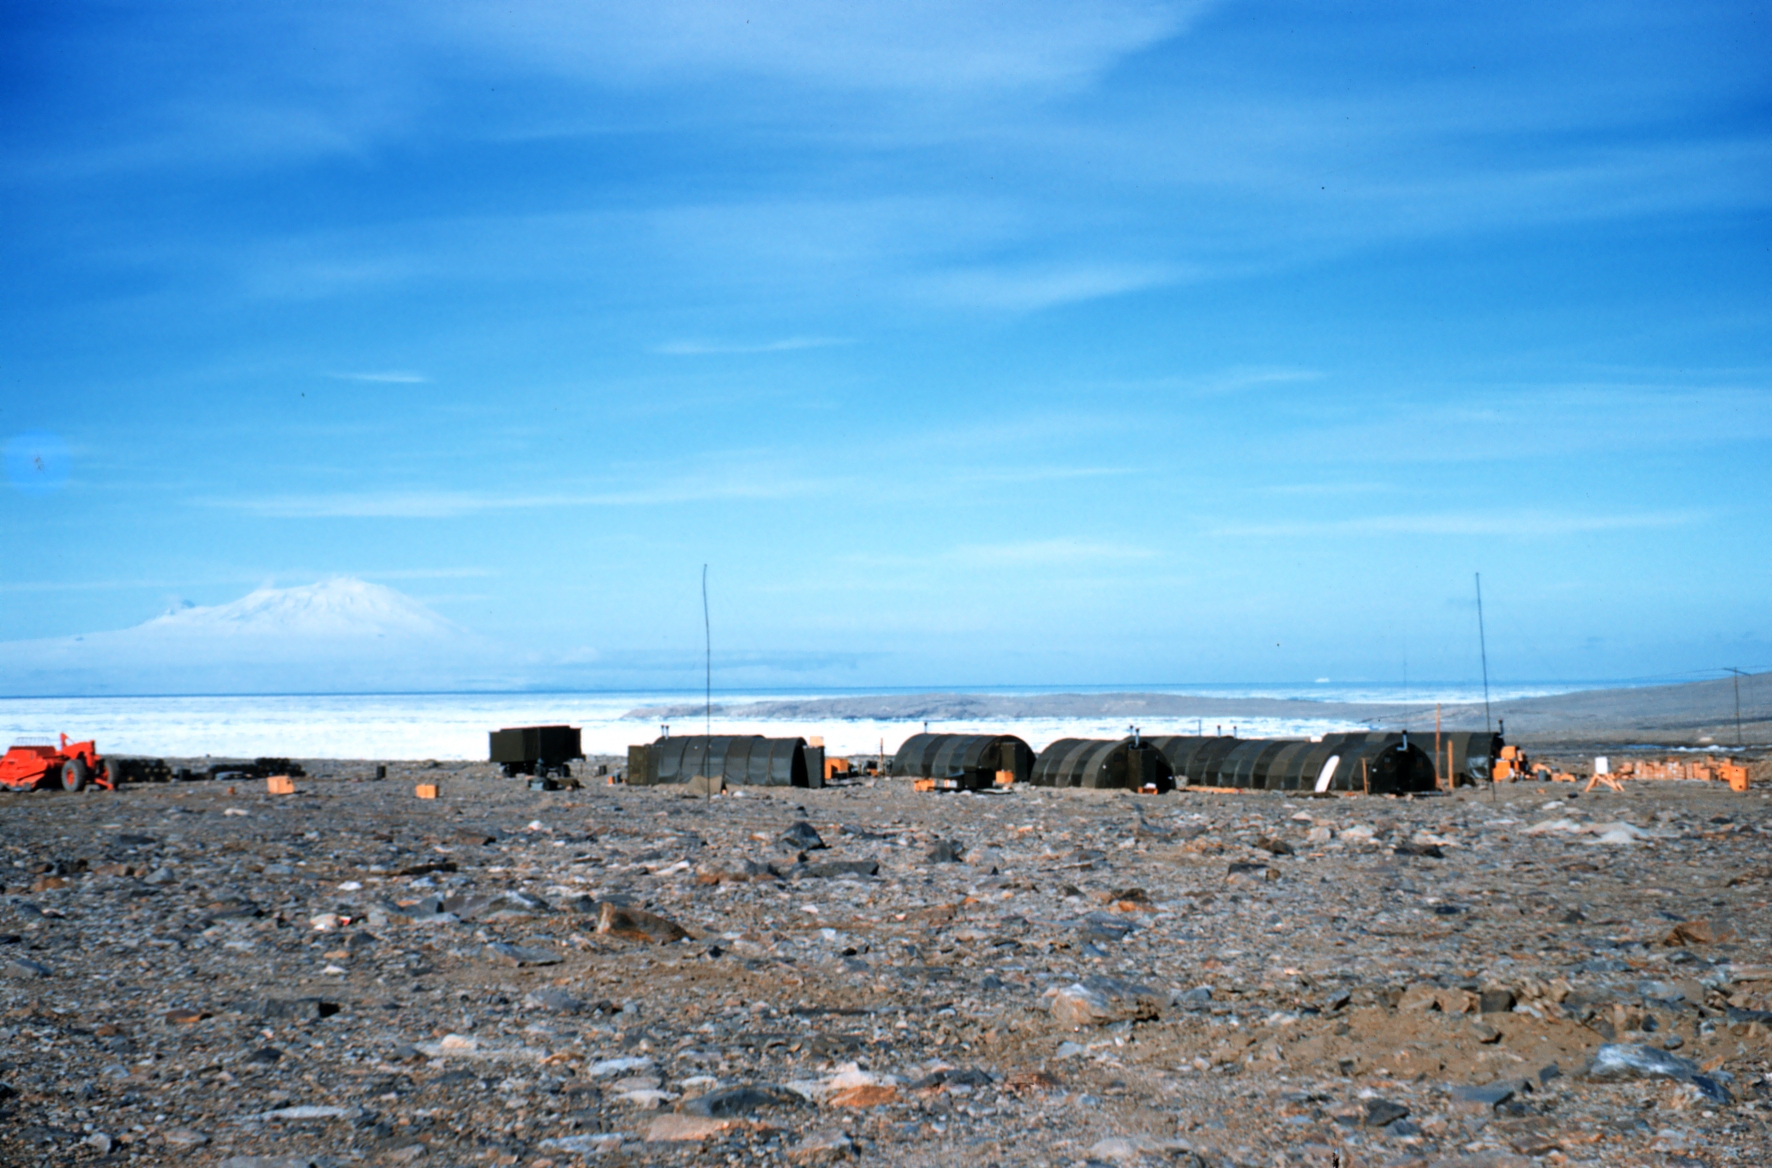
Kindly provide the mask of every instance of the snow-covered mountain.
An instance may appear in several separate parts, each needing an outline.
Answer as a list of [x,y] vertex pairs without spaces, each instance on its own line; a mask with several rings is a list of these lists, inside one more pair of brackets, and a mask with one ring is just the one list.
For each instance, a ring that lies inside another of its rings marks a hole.
[[337,578],[290,588],[263,587],[235,601],[218,605],[181,607],[131,628],[69,637],[0,643],[0,695],[413,691],[502,687],[512,682],[508,667],[483,639],[458,627],[414,599],[391,588],[351,578]]
[[390,588],[353,578],[339,577],[304,586],[285,588],[263,587],[226,605],[182,607],[129,630],[145,636],[184,638],[201,637],[380,639],[388,637],[445,638],[459,637],[463,631],[412,598]]

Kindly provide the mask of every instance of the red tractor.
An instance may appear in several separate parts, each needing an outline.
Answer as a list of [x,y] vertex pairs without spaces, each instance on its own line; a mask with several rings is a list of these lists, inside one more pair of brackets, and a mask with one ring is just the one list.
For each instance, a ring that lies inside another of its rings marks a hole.
[[61,734],[60,747],[44,744],[13,745],[0,760],[0,786],[21,790],[58,787],[67,791],[80,791],[91,783],[109,790],[116,790],[126,778],[124,760],[117,758],[103,758],[98,754],[94,740],[69,744],[66,734]]

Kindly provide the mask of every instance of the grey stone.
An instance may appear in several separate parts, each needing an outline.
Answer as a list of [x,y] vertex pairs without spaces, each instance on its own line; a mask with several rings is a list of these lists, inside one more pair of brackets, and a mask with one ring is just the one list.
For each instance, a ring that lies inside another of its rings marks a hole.
[[1720,1103],[1732,1103],[1732,1096],[1717,1078],[1703,1074],[1696,1063],[1663,1050],[1640,1044],[1605,1044],[1598,1049],[1587,1070],[1589,1077],[1602,1079],[1621,1078],[1667,1078],[1690,1083],[1708,1098]]
[[927,861],[933,863],[959,863],[963,861],[964,849],[957,841],[942,840],[937,839],[926,856]]
[[1396,1102],[1380,1098],[1372,1098],[1365,1103],[1364,1125],[1371,1127],[1383,1127],[1405,1117],[1411,1113],[1408,1107]]
[[241,1006],[241,1012],[261,1019],[299,1021],[324,1019],[340,1013],[342,1009],[341,1005],[315,997],[303,997],[294,999],[258,999]]
[[1486,1014],[1511,1012],[1515,1003],[1515,996],[1512,990],[1502,987],[1493,987],[1479,991],[1480,1012]]
[[1075,1027],[1105,1025],[1120,1021],[1154,1019],[1160,1017],[1161,995],[1148,986],[1116,978],[1092,976],[1053,992],[1051,1010],[1054,1020],[1064,1025]]
[[806,1102],[803,1097],[785,1088],[771,1084],[744,1084],[714,1090],[683,1103],[677,1109],[684,1113],[703,1117],[723,1118],[741,1115],[766,1107],[801,1106]]
[[778,838],[778,844],[783,851],[791,853],[825,849],[827,845],[810,823],[803,820],[792,823]]
[[596,932],[600,934],[660,944],[674,943],[690,935],[687,931],[670,919],[636,908],[619,906],[606,901],[601,907]]
[[486,945],[484,952],[488,959],[500,961],[517,966],[527,966],[559,964],[562,960],[561,956],[549,950],[537,947],[520,946],[503,942],[493,942]]
[[1483,1085],[1454,1085],[1448,1092],[1457,1109],[1469,1112],[1486,1113],[1513,1099],[1516,1093],[1516,1087],[1509,1082]]
[[583,1009],[584,1003],[565,990],[557,987],[545,987],[530,992],[523,1000],[525,1006],[555,1013],[576,1013]]
[[786,1155],[791,1162],[798,1164],[811,1164],[835,1162],[858,1156],[860,1152],[852,1138],[838,1128],[808,1134],[787,1150]]
[[1209,1008],[1213,1000],[1212,987],[1203,985],[1175,994],[1171,999],[1171,1004],[1189,1012],[1200,1012]]

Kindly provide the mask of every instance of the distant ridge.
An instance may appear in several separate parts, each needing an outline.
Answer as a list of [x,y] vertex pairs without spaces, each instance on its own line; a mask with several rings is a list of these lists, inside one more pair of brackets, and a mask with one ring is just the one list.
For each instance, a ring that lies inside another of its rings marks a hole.
[[[1433,704],[1325,701],[1126,692],[1122,693],[1007,695],[948,693],[899,694],[762,701],[713,707],[713,716],[730,720],[816,721],[838,719],[929,721],[936,730],[940,723],[1049,718],[1236,719],[1320,719],[1369,724],[1380,729],[1410,728],[1413,733],[1431,735],[1435,710]],[[1649,740],[1674,743],[1729,745],[1735,742],[1734,685],[1727,679],[1651,687],[1590,690],[1496,702],[1491,709],[1513,739],[1542,742],[1603,742]],[[1742,733],[1747,744],[1772,742],[1772,672],[1742,678]],[[1442,706],[1439,714],[1446,729],[1482,729],[1485,710],[1480,702]],[[666,721],[702,714],[701,705],[643,706],[627,716],[644,721]],[[1149,725],[1147,733],[1172,732]]]

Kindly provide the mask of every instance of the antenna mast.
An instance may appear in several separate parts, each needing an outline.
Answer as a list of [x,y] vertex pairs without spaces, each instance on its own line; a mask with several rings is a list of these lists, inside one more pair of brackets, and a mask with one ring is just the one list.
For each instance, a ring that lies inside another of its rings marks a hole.
[[1486,657],[1486,639],[1481,592],[1480,572],[1475,573],[1477,607],[1479,619],[1480,653],[1481,651],[1486,733],[1493,733],[1491,717],[1489,688]]
[[1744,675],[1744,671],[1738,668],[1730,667],[1725,667],[1733,676],[1734,683],[1735,717],[1737,729],[1737,745],[1739,749],[1743,744],[1743,739],[1740,706],[1740,678]]
[[704,562],[702,577],[702,595],[704,611],[705,685],[704,733],[711,736],[711,623],[709,617],[707,579],[709,566]]

